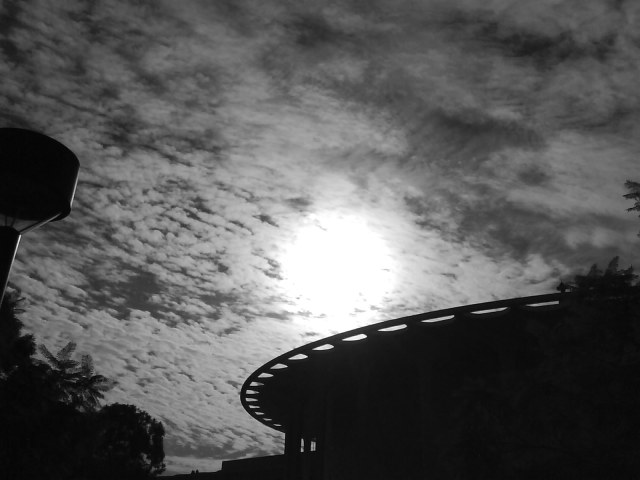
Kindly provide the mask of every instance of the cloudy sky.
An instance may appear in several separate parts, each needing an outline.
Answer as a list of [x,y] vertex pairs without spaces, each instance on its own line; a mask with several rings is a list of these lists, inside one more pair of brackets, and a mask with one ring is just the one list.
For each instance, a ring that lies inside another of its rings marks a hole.
[[168,473],[218,469],[222,460],[281,451],[282,436],[253,420],[240,406],[239,387],[252,371],[278,354],[327,335],[377,321],[458,305],[554,291],[559,279],[620,254],[623,267],[638,259],[640,222],[626,210],[624,180],[640,180],[640,2],[619,0],[313,0],[4,0],[0,2],[0,126],[35,129],[60,140],[78,155],[82,168],[71,216],[25,235],[10,279],[29,301],[23,319],[38,341],[55,350],[74,339],[80,352],[92,353],[99,372],[119,381],[107,400],[134,403],[165,423]]

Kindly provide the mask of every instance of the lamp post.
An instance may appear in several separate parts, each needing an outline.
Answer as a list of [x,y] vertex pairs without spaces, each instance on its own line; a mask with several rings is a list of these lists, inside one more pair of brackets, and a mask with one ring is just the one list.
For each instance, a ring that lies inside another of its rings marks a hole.
[[47,136],[33,131],[15,128],[0,128],[0,306],[3,299],[10,271],[18,246],[22,234],[51,221],[59,220],[69,215],[78,177],[79,163],[77,158],[67,147]]

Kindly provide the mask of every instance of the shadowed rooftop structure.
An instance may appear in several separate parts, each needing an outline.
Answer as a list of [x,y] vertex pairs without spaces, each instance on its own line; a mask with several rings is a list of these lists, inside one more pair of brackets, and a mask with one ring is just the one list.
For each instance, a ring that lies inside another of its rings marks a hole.
[[74,153],[61,143],[43,134],[28,130],[16,128],[0,128],[0,304],[1,304],[11,268],[19,243],[21,235],[48,222],[63,219],[70,213],[79,173],[79,162]]
[[526,329],[528,318],[552,322],[565,315],[572,294],[548,294],[458,307],[387,321],[345,332],[297,348],[270,361],[249,376],[241,389],[241,401],[248,413],[263,424],[285,433],[286,479],[423,479],[437,472],[440,437],[448,428],[446,411],[452,394],[463,378],[504,369],[524,369],[536,362],[535,342]]
[[0,128],[0,216],[3,220],[0,225],[9,226],[22,233],[44,222],[60,220],[67,216],[70,212],[79,172],[79,162],[74,153],[61,143],[43,134],[28,130],[15,128]]

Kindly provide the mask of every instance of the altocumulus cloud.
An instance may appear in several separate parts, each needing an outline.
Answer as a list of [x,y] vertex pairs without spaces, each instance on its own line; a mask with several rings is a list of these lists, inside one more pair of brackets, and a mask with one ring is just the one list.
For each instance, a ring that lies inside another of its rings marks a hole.
[[[457,304],[550,291],[559,277],[618,253],[631,262],[637,227],[625,212],[622,183],[637,171],[640,4],[630,1],[402,1],[192,1],[4,2],[0,8],[0,96],[2,125],[38,129],[66,143],[81,158],[81,175],[72,216],[29,234],[21,245],[12,280],[30,300],[25,320],[40,342],[57,349],[71,338],[94,357],[101,372],[119,381],[108,400],[135,403],[166,423],[169,471],[212,470],[223,459],[277,451],[282,439],[244,414],[237,398],[240,384],[252,370],[279,353],[332,332],[383,319]],[[361,221],[386,247],[388,284],[383,296],[348,311],[337,322],[303,304],[286,279],[287,254],[304,225],[321,227],[328,216]]]

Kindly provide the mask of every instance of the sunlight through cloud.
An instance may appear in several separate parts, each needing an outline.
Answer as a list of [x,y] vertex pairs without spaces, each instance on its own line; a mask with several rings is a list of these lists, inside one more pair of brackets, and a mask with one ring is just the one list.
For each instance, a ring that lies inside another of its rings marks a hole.
[[328,214],[321,214],[313,217],[308,224],[300,228],[283,261],[283,271],[288,295],[294,298],[300,310],[308,311],[315,316],[324,317],[323,328],[344,330],[351,327],[345,323],[346,317],[360,311],[366,311],[381,304],[385,296],[395,287],[392,261],[388,247],[382,238],[357,216],[339,216]]

